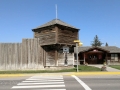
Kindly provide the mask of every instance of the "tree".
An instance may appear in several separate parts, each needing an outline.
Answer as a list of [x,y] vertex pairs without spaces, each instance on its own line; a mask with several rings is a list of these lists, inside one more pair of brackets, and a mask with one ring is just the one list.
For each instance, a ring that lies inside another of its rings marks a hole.
[[105,46],[108,46],[108,43],[106,42]]
[[94,37],[94,41],[92,41],[91,45],[96,47],[97,46],[101,46],[103,44],[99,39],[97,35]]

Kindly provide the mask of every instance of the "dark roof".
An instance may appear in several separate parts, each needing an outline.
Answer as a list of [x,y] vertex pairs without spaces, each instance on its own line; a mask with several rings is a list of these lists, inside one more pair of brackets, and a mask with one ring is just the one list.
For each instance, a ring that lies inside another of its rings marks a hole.
[[115,46],[106,46],[108,47],[105,46],[101,48],[111,51],[109,52],[111,53],[120,53],[120,48],[119,48]]
[[[99,47],[101,46],[97,47],[100,48],[106,51],[109,51],[111,53],[120,53],[120,48],[119,48],[115,46],[103,46]],[[78,52],[81,52],[86,51],[92,48],[96,48],[91,46],[90,46],[86,46],[84,47],[80,47],[78,48]],[[75,47],[74,50],[76,53]]]
[[79,30],[79,29],[72,26],[64,22],[59,19],[54,19],[51,21],[47,22],[47,23],[37,27],[32,30],[42,28],[44,27],[51,26],[56,24],[68,27]]

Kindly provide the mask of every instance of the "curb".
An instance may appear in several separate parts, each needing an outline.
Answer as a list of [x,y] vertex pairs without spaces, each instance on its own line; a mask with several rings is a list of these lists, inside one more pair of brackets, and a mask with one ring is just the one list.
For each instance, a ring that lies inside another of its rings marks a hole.
[[3,77],[20,77],[25,76],[29,76],[29,73],[28,75],[26,74],[0,74],[0,78]]
[[120,75],[120,72],[67,72],[65,73],[42,73],[38,74],[40,73],[36,74],[35,73],[31,74],[0,74],[0,78],[3,77],[17,77],[30,76],[34,76],[35,75],[40,76],[38,75],[42,76],[40,75],[45,76],[51,76],[55,75],[53,76],[59,75],[63,75],[67,76],[74,75],[81,75],[79,76],[87,75],[85,76],[89,75],[87,76],[94,75]]
[[120,72],[77,72],[79,73],[75,72],[77,73],[73,73],[73,75],[120,75]]

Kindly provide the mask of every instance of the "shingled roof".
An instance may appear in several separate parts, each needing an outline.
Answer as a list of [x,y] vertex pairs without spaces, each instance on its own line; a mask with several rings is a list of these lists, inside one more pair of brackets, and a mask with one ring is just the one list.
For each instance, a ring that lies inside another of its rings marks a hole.
[[64,26],[75,29],[79,30],[79,29],[72,26],[64,22],[59,19],[54,19],[51,21],[47,22],[47,23],[37,27],[33,29],[33,30],[46,27],[49,26],[55,25],[56,24]]
[[[108,51],[110,51],[110,53],[120,53],[120,48],[119,48],[115,46],[102,46],[100,47],[101,46],[97,47],[105,50]],[[90,49],[90,48],[94,48],[91,46],[87,46],[85,47],[80,47],[78,48],[78,52],[86,51]],[[76,53],[75,47],[74,50]]]

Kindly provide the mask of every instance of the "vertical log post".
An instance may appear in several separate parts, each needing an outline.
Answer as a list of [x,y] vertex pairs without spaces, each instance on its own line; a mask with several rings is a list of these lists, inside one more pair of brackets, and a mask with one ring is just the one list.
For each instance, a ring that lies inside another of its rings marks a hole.
[[58,55],[57,54],[57,50],[55,50],[55,66],[58,66],[58,59],[57,61],[58,57],[57,59]]
[[108,64],[107,60],[108,62],[107,52],[106,54],[106,59],[105,60],[106,64]]
[[85,52],[84,54],[84,65],[85,63]]

